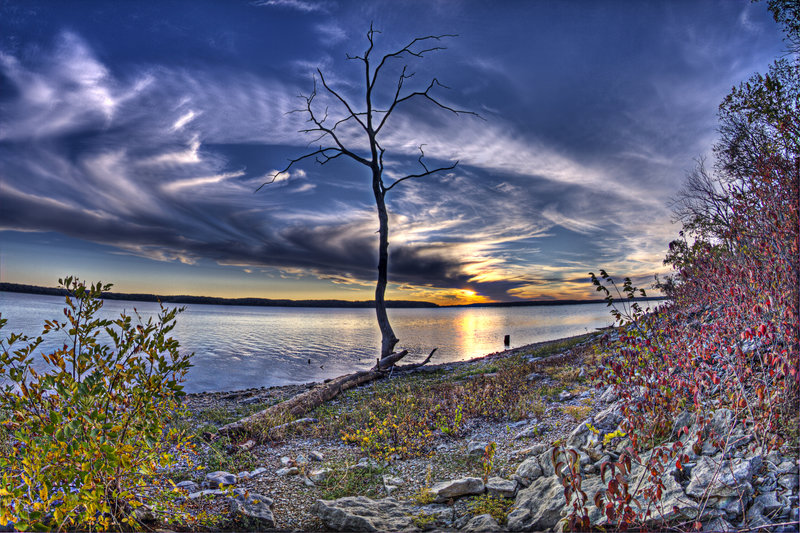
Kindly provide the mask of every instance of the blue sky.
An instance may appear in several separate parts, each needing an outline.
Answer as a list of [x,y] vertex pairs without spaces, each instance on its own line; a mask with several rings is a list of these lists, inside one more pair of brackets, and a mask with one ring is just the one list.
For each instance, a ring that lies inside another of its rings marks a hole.
[[[785,52],[780,32],[763,4],[746,1],[593,2],[349,1],[263,0],[259,1],[39,2],[25,0],[0,4],[0,280],[51,286],[63,275],[113,282],[117,291],[242,297],[370,299],[374,290],[377,221],[367,169],[340,160],[321,166],[308,162],[255,193],[274,171],[307,150],[303,114],[289,114],[312,89],[312,73],[319,67],[333,87],[355,103],[363,100],[362,68],[345,56],[363,53],[370,22],[377,30],[375,55],[396,51],[418,35],[459,34],[442,42],[446,50],[391,63],[380,94],[391,97],[399,70],[405,63],[415,74],[406,87],[423,90],[434,76],[449,88],[434,91],[440,102],[479,113],[483,119],[449,114],[419,100],[398,108],[383,136],[390,176],[417,171],[418,145],[423,144],[429,164],[460,163],[453,171],[401,184],[388,194],[391,252],[389,297],[452,303],[467,301],[595,297],[586,272],[602,269],[649,284],[679,227],[671,223],[667,204],[699,157],[712,157],[717,107],[729,90]],[[334,116],[341,111],[321,93],[318,101]],[[348,141],[358,151],[364,143],[353,134]]]

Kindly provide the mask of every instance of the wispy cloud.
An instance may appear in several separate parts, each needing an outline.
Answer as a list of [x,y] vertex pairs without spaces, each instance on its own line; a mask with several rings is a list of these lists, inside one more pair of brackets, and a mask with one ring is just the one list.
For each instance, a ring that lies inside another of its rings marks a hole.
[[257,0],[252,2],[253,5],[265,7],[293,9],[304,13],[321,12],[327,12],[329,9],[329,3],[322,0]]

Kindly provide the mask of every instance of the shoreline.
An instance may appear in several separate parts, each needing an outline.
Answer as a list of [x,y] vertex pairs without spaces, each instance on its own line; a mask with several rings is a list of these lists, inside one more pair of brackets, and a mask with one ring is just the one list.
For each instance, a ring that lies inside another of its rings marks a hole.
[[[497,352],[493,352],[465,360],[439,363],[431,363],[421,367],[405,371],[401,371],[403,375],[421,372],[429,372],[473,364],[480,361],[496,357],[508,357],[518,353],[540,348],[559,343],[573,340],[584,337],[588,340],[614,328],[613,326],[599,330],[582,334],[533,343]],[[256,387],[241,389],[234,389],[222,391],[206,391],[186,393],[185,398],[204,398],[217,396],[219,399],[236,400],[271,392],[292,391],[302,392],[302,390],[308,389],[320,384],[326,383],[341,376],[320,381],[311,381],[302,383]]]

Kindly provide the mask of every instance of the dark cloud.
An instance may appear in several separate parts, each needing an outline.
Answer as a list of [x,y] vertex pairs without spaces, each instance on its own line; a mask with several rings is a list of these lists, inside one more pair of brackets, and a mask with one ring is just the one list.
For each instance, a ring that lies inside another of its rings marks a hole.
[[[307,147],[301,114],[286,114],[303,102],[296,97],[311,90],[309,71],[321,64],[331,83],[355,101],[361,100],[360,73],[343,54],[363,50],[363,30],[372,18],[382,29],[380,50],[407,43],[405,35],[440,33],[441,20],[410,14],[388,3],[366,9],[352,4],[279,0],[183,13],[178,4],[155,7],[119,6],[119,22],[102,3],[85,5],[87,13],[2,5],[0,20],[0,230],[54,232],[158,261],[213,262],[245,268],[260,266],[303,272],[338,285],[370,285],[375,278],[377,225],[366,171],[350,164],[305,165],[256,194],[255,189]],[[499,8],[467,3],[453,6],[458,16],[449,21],[463,37],[447,41],[448,50],[411,64],[416,75],[406,83],[423,85],[434,75],[455,88],[436,92],[439,99],[454,106],[486,111],[484,118],[456,117],[421,103],[404,106],[383,137],[389,178],[415,171],[420,143],[430,165],[461,161],[454,171],[420,181],[409,181],[391,191],[390,278],[404,290],[472,290],[496,300],[584,293],[585,272],[603,267],[646,279],[657,269],[673,229],[665,205],[694,158],[710,149],[718,99],[780,46],[779,36],[751,31],[769,25],[768,15],[747,4],[728,3],[681,13],[660,5],[637,6],[637,23],[618,6],[581,15],[567,7],[542,4],[512,4]],[[384,88],[392,93],[400,63],[389,63]],[[347,144],[364,147],[354,131],[343,131]],[[318,103],[336,114],[336,102],[319,94]],[[748,23],[745,37],[725,26]],[[442,8],[418,6],[423,15]],[[320,9],[330,16],[320,24]]]

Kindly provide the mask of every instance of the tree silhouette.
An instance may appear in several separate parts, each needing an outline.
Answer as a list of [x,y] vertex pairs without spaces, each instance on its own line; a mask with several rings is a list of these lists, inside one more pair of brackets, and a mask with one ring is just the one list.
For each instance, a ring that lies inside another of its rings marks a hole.
[[[456,109],[444,104],[431,94],[435,88],[447,88],[434,77],[424,90],[404,91],[404,84],[413,77],[414,73],[409,73],[407,64],[402,66],[389,105],[381,109],[376,104],[376,88],[388,64],[398,59],[423,58],[426,54],[445,49],[440,43],[443,39],[457,37],[451,34],[431,35],[415,38],[404,47],[380,57],[375,67],[372,58],[377,31],[371,25],[367,35],[368,47],[362,55],[347,55],[347,59],[363,63],[365,98],[361,107],[350,101],[328,84],[322,71],[317,69],[312,92],[307,96],[301,96],[305,101],[304,108],[293,111],[306,114],[310,126],[299,131],[318,135],[310,144],[320,143],[316,149],[289,161],[287,166],[273,175],[271,180],[260,187],[272,182],[300,162],[311,158],[322,165],[340,157],[345,156],[370,169],[372,189],[377,209],[379,225],[378,272],[375,294],[375,305],[378,324],[382,335],[379,368],[389,367],[406,353],[395,354],[394,349],[398,341],[387,316],[385,300],[388,265],[388,219],[385,195],[396,186],[407,180],[421,178],[455,168],[459,161],[447,166],[431,168],[425,163],[423,145],[419,145],[419,171],[394,179],[388,185],[384,180],[384,162],[386,151],[379,139],[390,118],[400,105],[413,99],[423,99],[437,107],[457,115],[466,114],[479,116],[473,112]],[[329,107],[315,106],[317,95],[317,75],[325,91],[332,97],[336,108],[331,116]],[[353,132],[357,132],[356,140],[343,138]]]

